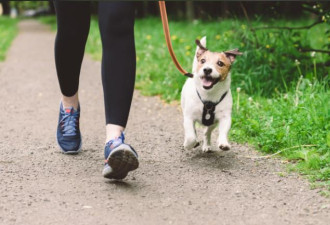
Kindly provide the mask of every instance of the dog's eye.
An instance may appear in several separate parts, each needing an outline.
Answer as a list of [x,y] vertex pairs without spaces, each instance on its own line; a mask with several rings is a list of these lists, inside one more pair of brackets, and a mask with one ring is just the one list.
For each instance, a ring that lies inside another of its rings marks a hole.
[[201,59],[201,61],[199,61],[203,64],[207,61],[205,59]]
[[224,66],[224,63],[222,61],[218,61],[217,63],[220,67]]

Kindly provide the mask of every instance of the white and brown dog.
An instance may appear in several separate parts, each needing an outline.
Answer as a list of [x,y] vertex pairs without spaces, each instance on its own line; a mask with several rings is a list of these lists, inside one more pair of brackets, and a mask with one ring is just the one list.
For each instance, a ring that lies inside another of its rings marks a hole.
[[230,145],[227,136],[231,126],[232,97],[230,87],[231,80],[230,73],[230,69],[237,55],[241,55],[243,54],[236,49],[223,52],[211,52],[206,47],[206,37],[202,37],[201,41],[196,40],[197,46],[192,69],[193,78],[186,81],[183,87],[181,95],[181,103],[184,119],[184,130],[185,134],[184,145],[184,149],[191,149],[199,145],[196,134],[195,127],[195,123],[198,122],[206,127],[204,133],[202,149],[205,152],[211,151],[211,133],[219,122],[219,135],[217,145],[221,150],[230,150]]

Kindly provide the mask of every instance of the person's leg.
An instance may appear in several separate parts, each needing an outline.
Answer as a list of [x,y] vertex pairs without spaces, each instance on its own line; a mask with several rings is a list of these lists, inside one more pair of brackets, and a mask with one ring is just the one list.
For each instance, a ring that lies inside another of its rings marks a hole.
[[136,62],[134,35],[134,20],[135,8],[133,2],[99,2],[99,23],[103,47],[102,68],[102,78],[104,93],[105,110],[106,120],[106,142],[112,139],[119,137],[123,131],[126,125],[130,109],[134,87],[135,78]]
[[82,143],[79,125],[80,110],[78,96],[78,90],[80,70],[90,25],[90,18],[91,14],[90,9],[90,2],[78,2],[54,1],[56,11],[58,28],[55,43],[55,60],[58,78],[62,95],[60,107],[59,119],[57,129],[57,141],[63,153],[75,154],[80,151]]
[[134,87],[136,63],[134,36],[134,15],[135,11],[133,2],[99,2],[99,23],[103,47],[102,68],[102,80],[104,92],[105,111],[106,119],[106,143],[104,152],[106,161],[103,172],[103,176],[107,178],[122,179],[126,177],[129,171],[135,170],[139,165],[137,153],[132,147],[124,143],[124,137],[123,132],[126,126],[131,104]]
[[57,19],[57,33],[55,43],[55,59],[58,78],[62,94],[62,101],[65,108],[70,107],[78,108],[78,91],[80,71],[84,53],[85,46],[89,31],[91,11],[90,2],[54,1]]

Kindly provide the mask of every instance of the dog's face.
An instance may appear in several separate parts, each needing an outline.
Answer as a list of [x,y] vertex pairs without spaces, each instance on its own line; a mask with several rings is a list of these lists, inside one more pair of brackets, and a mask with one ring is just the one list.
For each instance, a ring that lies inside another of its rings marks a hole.
[[221,53],[206,51],[199,53],[196,54],[198,64],[196,70],[197,68],[196,74],[198,78],[199,78],[204,89],[210,89],[217,83],[225,80],[230,70],[231,63],[224,53]]
[[206,39],[204,36],[201,41],[196,41],[197,45],[198,45],[196,51],[194,62],[193,69],[194,76],[204,89],[210,89],[219,82],[224,81],[227,77],[230,71],[231,66],[234,61],[236,56],[242,54],[237,50],[228,51],[222,52],[211,52],[205,48],[206,44]]

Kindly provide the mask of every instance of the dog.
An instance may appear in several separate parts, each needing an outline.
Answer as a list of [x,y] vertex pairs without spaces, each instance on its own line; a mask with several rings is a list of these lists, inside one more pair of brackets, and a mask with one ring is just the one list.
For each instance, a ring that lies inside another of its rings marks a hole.
[[206,47],[206,36],[200,40],[196,40],[197,45],[193,63],[192,71],[193,79],[187,79],[182,89],[181,96],[181,105],[183,114],[184,136],[184,148],[188,150],[198,146],[199,145],[196,134],[195,123],[197,122],[206,126],[203,138],[202,151],[207,152],[211,151],[211,133],[219,123],[219,134],[217,142],[217,146],[222,150],[226,151],[231,149],[227,136],[231,126],[232,96],[230,88],[231,80],[230,71],[231,67],[235,60],[237,55],[243,54],[237,49],[221,52],[211,52]]

